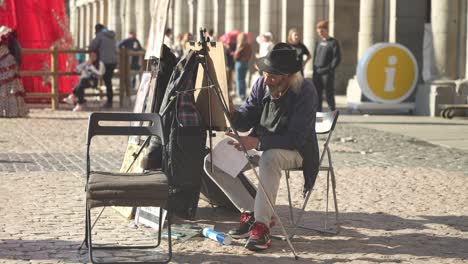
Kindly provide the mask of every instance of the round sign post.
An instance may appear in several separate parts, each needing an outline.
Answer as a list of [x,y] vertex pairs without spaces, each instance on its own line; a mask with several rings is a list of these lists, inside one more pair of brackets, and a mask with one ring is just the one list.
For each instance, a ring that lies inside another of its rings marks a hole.
[[401,103],[411,95],[416,86],[418,78],[418,67],[414,55],[405,47],[396,43],[378,43],[367,49],[358,63],[356,76],[359,85],[364,95],[375,102],[392,104]]

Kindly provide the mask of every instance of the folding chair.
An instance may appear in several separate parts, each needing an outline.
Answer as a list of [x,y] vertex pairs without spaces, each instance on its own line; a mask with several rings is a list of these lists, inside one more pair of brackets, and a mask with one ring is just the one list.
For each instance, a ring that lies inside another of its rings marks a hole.
[[[93,246],[91,232],[92,228],[91,223],[91,209],[96,207],[119,206],[126,206],[130,207],[143,206],[149,206],[160,207],[160,216],[162,215],[162,208],[165,207],[169,194],[169,188],[167,176],[161,171],[147,171],[143,173],[118,173],[91,171],[90,156],[90,149],[91,139],[95,136],[128,136],[132,135],[139,136],[159,136],[162,141],[164,140],[163,132],[159,114],[123,113],[92,113],[89,118],[89,123],[87,136],[86,171],[87,180],[86,183],[86,215],[85,244],[88,249],[89,257],[92,263],[111,263],[109,262],[96,262],[93,258],[93,250],[138,249],[144,249],[155,248],[159,246],[161,241],[162,226],[163,224],[160,217],[159,224],[158,239],[156,245],[116,246]],[[124,121],[132,122],[136,121],[149,123],[149,126],[130,126],[130,124],[123,126],[113,126],[99,123],[103,121]],[[166,260],[150,262],[146,261],[143,263],[166,263],[170,261],[172,254],[171,236],[168,236],[168,251]],[[167,214],[167,224],[168,234],[171,232],[170,211]],[[120,262],[123,263],[139,263],[137,262]]]
[[[325,219],[323,228],[311,227],[300,224],[313,189],[308,190],[301,209],[298,214],[295,222],[294,218],[293,209],[289,181],[290,175],[290,171],[302,171],[302,168],[298,168],[285,170],[289,205],[290,221],[296,229],[297,227],[325,233],[338,234],[340,226],[338,220],[338,207],[336,195],[336,183],[329,145],[340,111],[336,110],[331,112],[318,112],[316,115],[316,123],[315,128],[317,134],[322,134],[327,136],[323,149],[320,156],[319,165],[319,171],[327,171],[326,204],[326,208]],[[331,181],[335,211],[335,218],[336,224],[334,229],[329,229],[328,224],[328,219],[329,187]],[[322,162],[327,155],[328,164],[323,166]]]

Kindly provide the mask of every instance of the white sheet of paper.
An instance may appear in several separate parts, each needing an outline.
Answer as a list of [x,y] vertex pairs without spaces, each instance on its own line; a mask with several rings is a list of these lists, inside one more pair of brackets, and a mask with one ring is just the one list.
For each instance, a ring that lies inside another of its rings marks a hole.
[[[151,77],[151,73],[149,72],[144,72],[141,78],[139,89],[138,88],[135,104],[133,111],[135,113],[143,113],[149,92]],[[140,138],[140,136],[130,136],[129,139],[129,143],[132,144],[139,144]],[[130,126],[140,126],[142,125],[140,121],[134,121],[136,122],[131,122]]]
[[143,113],[144,111],[144,105],[146,101],[148,95],[150,80],[151,82],[151,72],[144,72],[141,77],[141,81],[137,93],[135,104],[133,111],[135,113]]
[[[213,155],[213,164],[221,170],[235,178],[241,172],[243,168],[247,165],[248,161],[243,152],[238,150],[232,145],[228,144],[229,141],[233,141],[234,139],[228,137],[219,142],[213,149],[212,153],[207,155],[207,160],[211,162],[211,154]],[[253,150],[248,150],[249,155],[252,155],[256,152]]]

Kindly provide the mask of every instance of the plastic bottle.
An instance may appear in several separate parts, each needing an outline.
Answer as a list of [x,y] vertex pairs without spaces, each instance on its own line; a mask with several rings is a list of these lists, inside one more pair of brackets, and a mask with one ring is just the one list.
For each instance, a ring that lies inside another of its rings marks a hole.
[[220,243],[220,244],[227,245],[231,244],[232,240],[232,239],[229,235],[225,235],[216,231],[212,229],[206,228],[204,228],[202,232],[202,233],[204,236]]

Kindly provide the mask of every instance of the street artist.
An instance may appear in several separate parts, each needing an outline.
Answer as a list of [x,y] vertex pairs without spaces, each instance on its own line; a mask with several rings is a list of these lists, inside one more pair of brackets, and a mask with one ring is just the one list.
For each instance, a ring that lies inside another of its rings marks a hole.
[[[257,251],[267,249],[271,244],[270,233],[269,229],[274,225],[273,212],[268,203],[265,192],[269,197],[274,205],[282,173],[286,169],[302,167],[305,181],[304,190],[310,190],[314,183],[318,172],[319,157],[317,139],[315,131],[315,121],[318,102],[317,94],[313,84],[301,75],[302,62],[297,59],[296,52],[288,43],[277,43],[267,55],[257,60],[257,65],[263,76],[258,79],[253,86],[250,96],[242,106],[236,110],[231,106],[231,116],[234,128],[242,132],[251,131],[250,136],[242,136],[231,143],[236,149],[241,150],[241,142],[247,150],[256,149],[263,152],[258,163],[260,181],[264,188],[265,193],[258,188],[253,207],[253,211],[241,211],[240,223],[239,227],[228,232],[234,238],[249,238],[245,246],[248,250]],[[233,133],[227,133],[229,137],[237,138]]]

